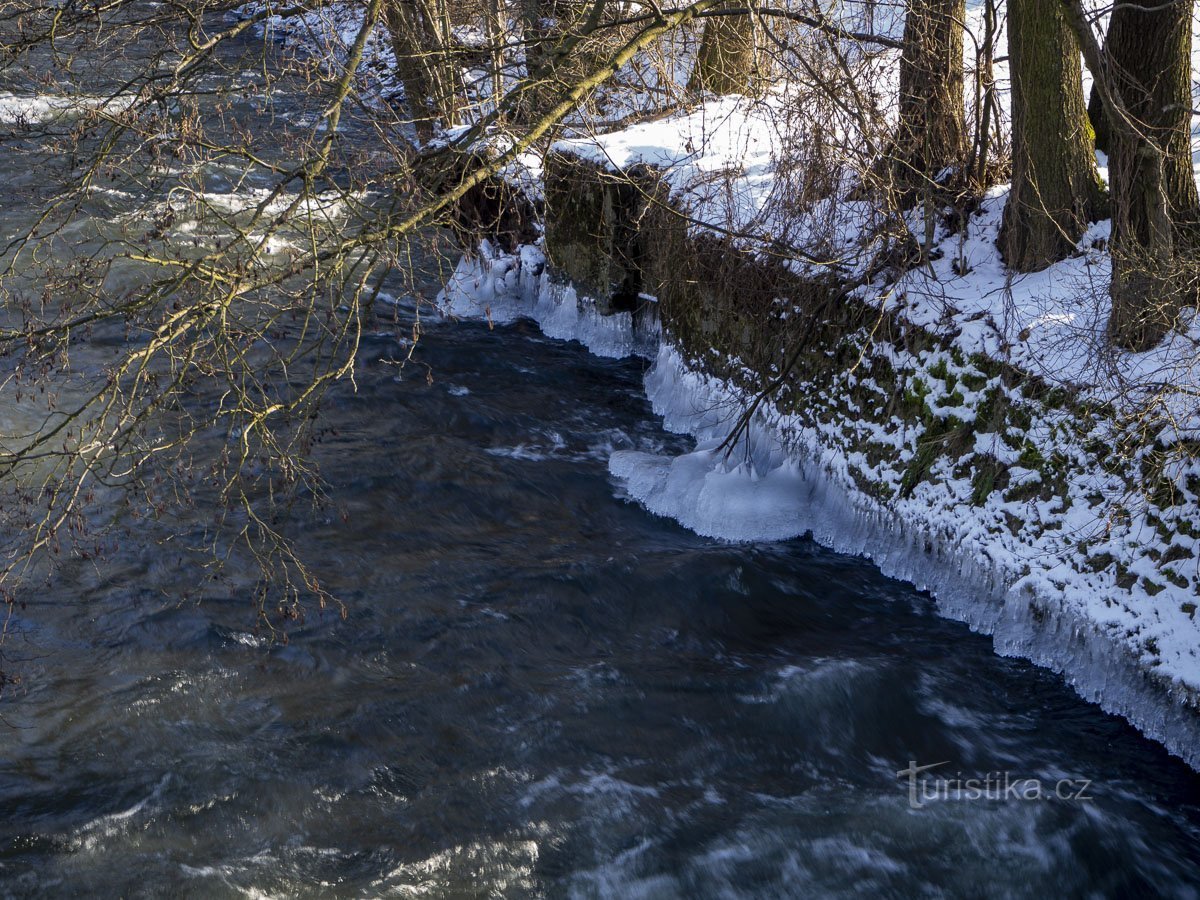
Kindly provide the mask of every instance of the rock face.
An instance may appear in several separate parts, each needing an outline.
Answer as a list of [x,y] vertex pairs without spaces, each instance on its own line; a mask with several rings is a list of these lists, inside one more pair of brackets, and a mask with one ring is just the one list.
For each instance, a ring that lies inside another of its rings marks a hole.
[[[536,223],[540,217],[540,210],[523,192],[500,175],[494,175],[473,186],[449,208],[444,224],[466,252],[476,249],[481,238],[485,238],[498,247],[511,252],[524,243],[531,243],[537,239]],[[441,150],[425,159],[423,165],[430,173],[430,183],[435,194],[445,192],[462,184],[469,174],[487,163],[486,156],[476,153],[451,153]]]
[[654,171],[644,166],[624,173],[612,173],[565,153],[553,152],[547,156],[545,173],[546,223],[545,243],[548,260],[554,269],[596,302],[602,311],[633,311],[645,289],[647,229],[643,221],[663,192]]
[[[849,296],[845,285],[832,278],[803,278],[788,268],[788,258],[744,251],[729,236],[690,227],[694,223],[674,206],[660,173],[648,165],[617,172],[559,150],[547,157],[545,175],[546,209],[545,253],[553,270],[604,311],[634,310],[653,296],[662,326],[679,350],[707,371],[752,390],[761,388],[790,364],[790,375],[832,371],[831,354],[836,354],[846,335],[870,327],[879,340],[899,339],[901,330],[892,317]],[[729,371],[728,359],[740,361],[739,371]]]

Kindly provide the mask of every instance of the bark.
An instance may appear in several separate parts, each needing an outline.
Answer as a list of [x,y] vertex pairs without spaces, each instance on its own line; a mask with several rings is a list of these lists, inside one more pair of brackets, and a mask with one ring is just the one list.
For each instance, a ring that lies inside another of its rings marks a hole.
[[388,0],[385,9],[385,18],[396,59],[397,73],[405,89],[406,98],[420,141],[429,141],[437,126],[449,126],[457,123],[463,92],[461,77],[451,42],[444,0]]
[[1110,151],[1110,131],[1106,115],[1105,115],[1103,99],[1097,87],[1093,85],[1090,95],[1087,110],[1089,119],[1094,135],[1095,149],[1106,154]]
[[521,123],[534,120],[553,98],[555,84],[557,80],[555,73],[555,61],[557,46],[565,36],[561,27],[555,28],[566,4],[549,0],[517,0],[525,47],[526,72],[530,88],[524,95],[524,102],[514,117]]
[[891,169],[897,187],[903,195],[926,188],[947,169],[961,174],[968,154],[964,110],[963,33],[966,0],[910,0],[905,22],[899,77],[899,124],[891,155]]
[[[1124,0],[1113,12],[1104,51],[1110,90],[1122,99],[1131,127],[1111,129],[1109,162],[1113,201],[1113,262],[1111,334],[1117,343],[1137,350],[1155,345],[1175,322],[1187,297],[1185,289],[1189,259],[1194,256],[1196,224],[1200,218],[1200,206],[1192,166],[1190,142],[1191,78],[1190,74],[1192,0]],[[1114,116],[1107,110],[1110,126]]]
[[688,90],[694,92],[705,91],[715,94],[757,94],[762,88],[752,13],[741,15],[717,16],[706,20],[699,50],[688,84]]
[[[1190,141],[1191,97],[1191,0],[1124,0],[1114,9],[1104,50],[1119,91],[1131,115],[1140,123],[1144,136],[1161,148],[1165,157],[1163,177],[1174,221],[1194,221],[1200,204],[1192,165]],[[1118,147],[1114,142],[1113,153],[1128,151],[1130,147]]]
[[1012,89],[1012,187],[1004,213],[1000,242],[1003,257],[1008,267],[1025,272],[1040,270],[1071,253],[1102,203],[1090,126],[1084,102],[1078,44],[1060,6],[1039,0],[1009,0],[1009,48]]

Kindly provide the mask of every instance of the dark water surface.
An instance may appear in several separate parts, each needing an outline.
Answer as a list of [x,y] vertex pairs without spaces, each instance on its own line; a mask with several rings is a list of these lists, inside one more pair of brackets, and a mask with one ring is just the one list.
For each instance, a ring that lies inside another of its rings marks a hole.
[[[350,606],[349,619],[312,619],[280,647],[251,634],[248,597],[184,606],[170,598],[195,572],[172,570],[162,551],[132,549],[83,595],[67,582],[31,610],[29,691],[6,707],[0,782],[0,886],[8,894],[259,896],[866,896],[1191,896],[1199,879],[1200,792],[1195,774],[1120,721],[1083,702],[1048,672],[992,654],[989,641],[935,615],[927,596],[809,542],[737,547],[700,538],[621,499],[604,463],[613,447],[673,448],[680,440],[660,432],[640,392],[641,363],[604,361],[522,325],[490,331],[481,325],[445,323],[427,335],[423,353],[436,378],[396,380],[390,338],[369,342],[355,392],[339,391],[330,415],[338,427],[320,451],[348,521],[309,520],[304,544]],[[965,779],[1003,771],[1053,787],[1088,780],[1087,800],[942,797],[913,809],[901,770],[913,759]]]
[[[349,605],[348,617],[312,616],[281,645],[255,634],[249,583],[198,606],[180,599],[204,576],[158,543],[130,541],[100,567],[71,569],[31,604],[6,648],[26,682],[0,709],[0,896],[858,897],[887,896],[1185,897],[1200,894],[1200,779],[1122,722],[1081,701],[1053,674],[993,654],[989,640],[936,616],[929,597],[805,540],[747,547],[703,539],[626,501],[605,467],[612,449],[685,450],[687,443],[662,431],[641,394],[642,362],[601,360],[523,324],[491,330],[480,324],[440,322],[428,328],[418,361],[401,380],[389,362],[405,349],[383,333],[366,341],[356,380],[334,391],[318,451],[335,503],[328,512],[297,511],[290,527],[319,572]],[[898,773],[914,761],[931,769],[914,797]],[[1001,780],[1037,779],[1041,800],[996,788]],[[5,223],[37,210],[10,204]],[[992,777],[980,791],[960,781]]]

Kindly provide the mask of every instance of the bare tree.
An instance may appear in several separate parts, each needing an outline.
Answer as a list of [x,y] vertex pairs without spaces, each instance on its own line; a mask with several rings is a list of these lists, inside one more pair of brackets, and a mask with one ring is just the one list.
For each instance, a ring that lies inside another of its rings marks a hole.
[[[202,503],[213,509],[213,528],[189,544],[209,566],[234,557],[261,564],[260,621],[271,629],[302,615],[306,604],[335,602],[293,548],[281,510],[300,499],[323,503],[322,482],[308,452],[318,434],[322,397],[330,385],[353,376],[361,335],[390,321],[376,302],[389,278],[416,286],[413,259],[438,260],[439,227],[517,158],[539,144],[631,61],[720,1],[704,0],[643,15],[597,3],[564,41],[553,36],[557,74],[549,91],[537,76],[514,79],[504,95],[467,105],[481,88],[451,37],[446,5],[422,0],[367,0],[360,4],[311,3],[244,9],[234,0],[207,0],[168,6],[119,1],[100,6],[24,0],[0,0],[0,76],[29,95],[29,108],[0,118],[0,142],[9,156],[24,155],[37,179],[8,199],[6,214],[0,261],[0,390],[9,419],[0,447],[0,597],[53,573],[57,560],[102,555],[107,527]],[[525,46],[505,19],[483,57],[519,73]],[[249,38],[267,25],[306,36],[299,49]],[[408,109],[386,105],[379,83],[396,76],[406,87]],[[382,40],[396,52],[396,73],[370,65],[368,49]],[[534,110],[506,141],[477,152],[521,108]],[[414,128],[424,140],[458,120],[469,127],[454,141],[412,143]],[[106,196],[128,204],[114,221],[91,215]],[[345,140],[351,123],[371,140]],[[286,88],[297,108],[279,108]]]
[[457,63],[450,35],[449,18],[444,0],[386,0],[384,14],[394,50],[397,73],[405,88],[407,102],[420,140],[427,141],[432,137],[436,128],[457,124],[464,91],[460,68]]
[[899,73],[898,125],[890,157],[890,169],[896,185],[903,194],[923,190],[933,182],[956,173],[959,178],[968,155],[964,106],[963,37],[966,0],[909,0],[906,14]]

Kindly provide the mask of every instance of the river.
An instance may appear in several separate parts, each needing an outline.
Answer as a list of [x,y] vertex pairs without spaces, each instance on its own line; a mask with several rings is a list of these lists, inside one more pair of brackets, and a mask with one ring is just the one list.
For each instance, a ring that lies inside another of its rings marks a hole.
[[[69,567],[23,611],[5,653],[24,681],[0,706],[0,896],[434,896],[439,897],[1196,896],[1200,891],[1200,777],[1126,724],[1082,700],[1053,673],[994,654],[989,640],[937,615],[930,597],[807,540],[739,545],[701,538],[630,503],[606,467],[613,449],[684,452],[689,442],[663,431],[642,394],[643,361],[597,359],[577,344],[547,339],[529,322],[503,326],[429,319],[409,367],[396,370],[415,309],[397,288],[396,302],[362,346],[354,385],[344,381],[329,397],[315,454],[331,487],[328,510],[296,509],[290,526],[307,558],[348,607],[348,616],[312,614],[281,643],[254,632],[250,573],[198,604],[184,597],[202,574],[145,533],[94,566]],[[31,170],[10,153],[0,164],[0,182],[25,183]],[[118,216],[111,200],[91,211],[99,231]],[[6,228],[37,205],[6,206]]]

